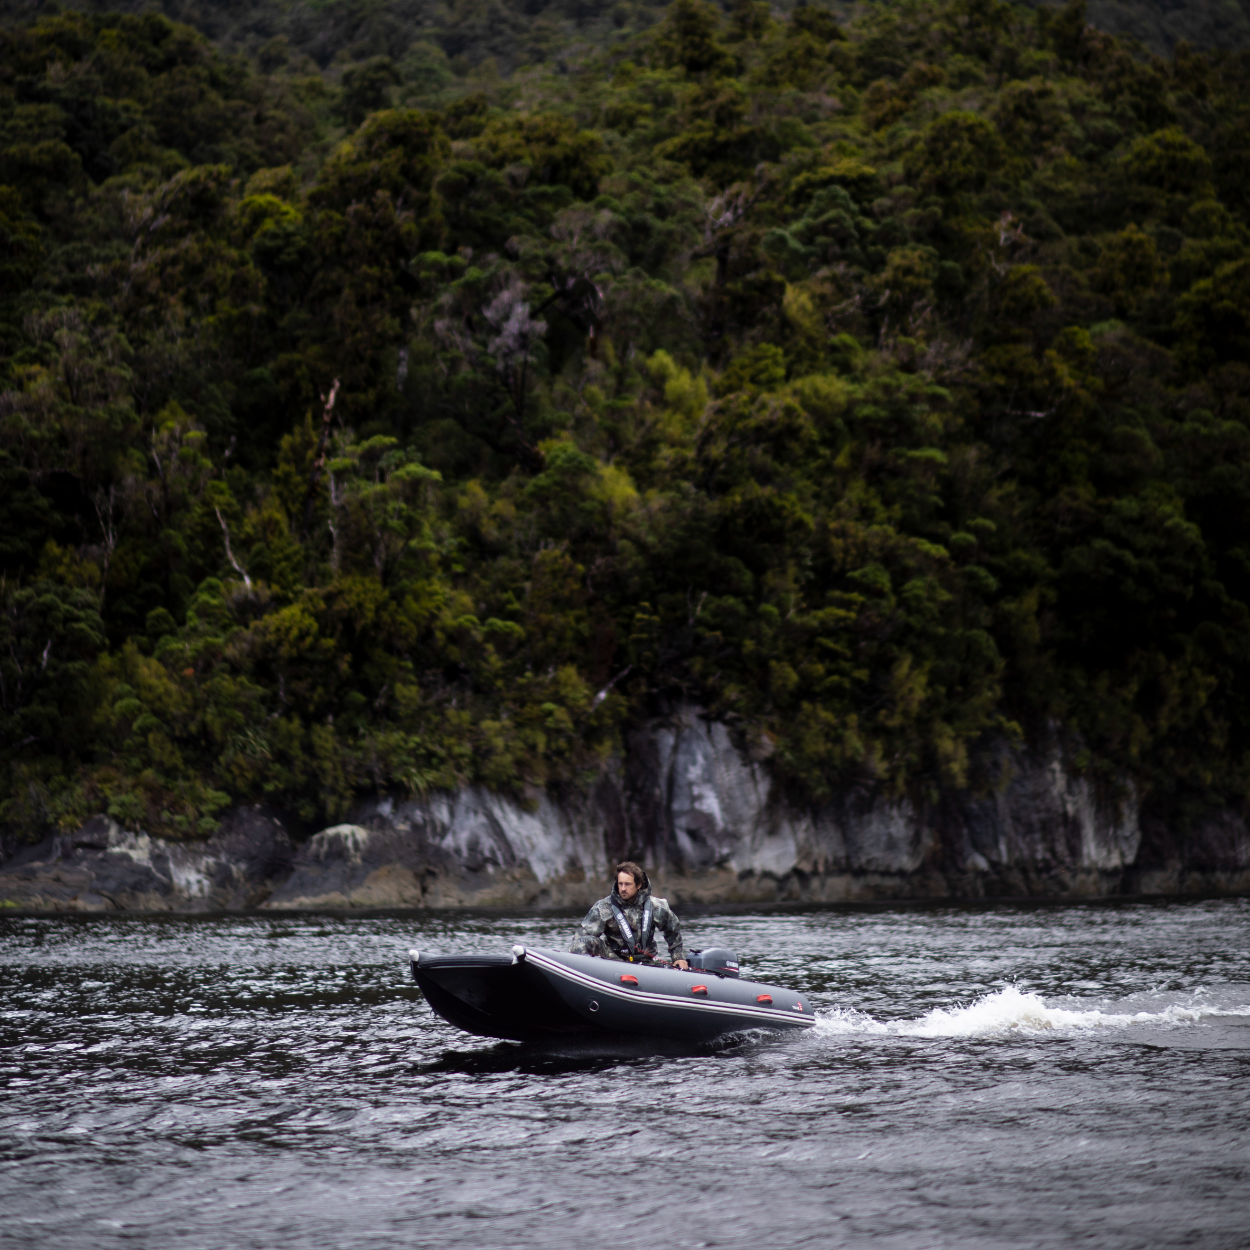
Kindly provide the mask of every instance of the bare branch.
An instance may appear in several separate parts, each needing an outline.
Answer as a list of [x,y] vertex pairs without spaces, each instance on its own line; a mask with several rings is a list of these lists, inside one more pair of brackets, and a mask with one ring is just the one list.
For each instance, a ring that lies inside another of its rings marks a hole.
[[117,500],[115,485],[110,484],[107,493],[100,487],[94,492],[92,500],[100,525],[104,555],[99,601],[100,610],[103,609],[107,587],[111,559],[117,545],[119,536],[115,513]]
[[228,526],[219,508],[214,508],[224,534],[226,554],[231,564],[243,579],[245,586],[249,591],[252,587],[252,582],[247,573],[234,556],[232,551]]
[[599,706],[617,683],[625,678],[632,670],[632,665],[629,665],[609,681],[595,696],[592,702],[592,706]]
[[316,455],[310,473],[302,527],[302,536],[307,538],[312,522],[315,505],[317,488],[325,464],[334,405],[341,382],[336,377],[328,394],[322,396],[324,407],[321,431]]
[[691,599],[692,587],[688,587],[687,593],[688,623],[691,627],[695,624],[700,614],[708,593],[707,591],[702,592],[699,598],[697,605],[692,604]]

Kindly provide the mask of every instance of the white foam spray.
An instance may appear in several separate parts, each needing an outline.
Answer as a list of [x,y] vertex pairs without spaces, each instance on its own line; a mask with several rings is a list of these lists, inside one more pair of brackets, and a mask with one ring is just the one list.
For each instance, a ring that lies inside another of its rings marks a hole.
[[1023,1033],[1065,1032],[1110,1029],[1121,1030],[1141,1026],[1178,1026],[1198,1024],[1213,1017],[1250,1016],[1250,1005],[1223,1007],[1198,1003],[1168,1005],[1157,1011],[1119,1011],[1094,1008],[1082,1010],[1050,1006],[1036,993],[1009,986],[980,997],[970,1005],[935,1009],[917,1019],[884,1023],[858,1011],[835,1008],[818,1013],[817,1032],[827,1034],[888,1035],[942,1038],[988,1038]]

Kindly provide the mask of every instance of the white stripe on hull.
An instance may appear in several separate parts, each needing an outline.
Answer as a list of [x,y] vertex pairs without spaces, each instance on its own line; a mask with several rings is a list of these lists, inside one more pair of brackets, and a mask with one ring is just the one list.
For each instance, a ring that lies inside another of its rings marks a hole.
[[801,1015],[790,1011],[747,1004],[730,1004],[637,990],[626,990],[581,972],[528,948],[524,957],[527,962],[534,963],[545,971],[575,982],[583,987],[625,1002],[667,1006],[703,1014],[731,1015],[761,1022],[767,1021],[783,1024],[787,1027],[811,1027],[816,1021],[806,1009]]

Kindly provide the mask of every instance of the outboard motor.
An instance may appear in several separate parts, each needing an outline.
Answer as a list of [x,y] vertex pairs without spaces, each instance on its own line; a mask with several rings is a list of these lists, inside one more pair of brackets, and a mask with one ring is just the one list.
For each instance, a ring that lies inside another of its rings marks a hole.
[[706,971],[718,976],[735,979],[739,978],[739,964],[737,954],[728,948],[711,948],[706,950],[692,952],[689,959],[690,970]]

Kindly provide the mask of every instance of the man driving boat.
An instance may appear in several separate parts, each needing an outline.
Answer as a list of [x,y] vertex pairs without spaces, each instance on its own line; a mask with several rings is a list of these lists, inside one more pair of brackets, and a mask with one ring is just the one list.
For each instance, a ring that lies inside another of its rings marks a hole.
[[653,898],[648,877],[640,865],[627,861],[617,865],[612,893],[592,906],[582,923],[579,934],[570,947],[571,953],[637,962],[654,960],[658,957],[653,935],[657,927],[664,934],[671,962],[676,968],[688,969],[678,921],[665,899]]

